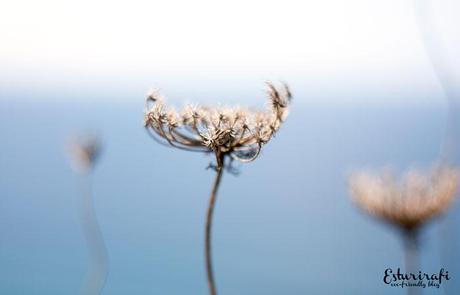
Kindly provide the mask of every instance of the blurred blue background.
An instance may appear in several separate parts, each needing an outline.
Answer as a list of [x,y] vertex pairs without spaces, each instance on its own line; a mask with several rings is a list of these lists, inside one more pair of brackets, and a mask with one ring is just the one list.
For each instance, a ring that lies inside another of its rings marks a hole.
[[[0,110],[0,130],[2,135],[0,176],[0,241],[0,289],[2,294],[77,294],[88,264],[86,248],[78,223],[78,176],[70,169],[68,157],[65,152],[65,142],[71,132],[93,128],[103,137],[104,150],[93,174],[95,205],[110,256],[110,272],[104,294],[206,294],[203,257],[203,223],[213,172],[205,169],[212,157],[162,147],[149,138],[142,126],[142,97],[135,103],[104,104],[98,103],[2,103]],[[214,257],[218,286],[223,294],[403,294],[403,290],[388,287],[382,283],[383,271],[388,267],[402,267],[402,246],[396,233],[360,213],[348,200],[346,174],[355,168],[384,166],[391,163],[398,172],[416,165],[426,168],[437,158],[445,127],[446,111],[443,107],[386,108],[382,107],[311,107],[294,103],[290,116],[274,140],[267,145],[257,162],[239,166],[240,176],[225,174],[217,203],[214,231]],[[454,278],[445,284],[452,286],[458,283],[455,262],[441,262],[439,238],[443,227],[429,226],[423,235],[422,269],[433,273],[445,266]],[[459,224],[458,206],[445,222]],[[442,290],[425,290],[425,294],[438,294]],[[450,235],[460,235],[458,226]]]

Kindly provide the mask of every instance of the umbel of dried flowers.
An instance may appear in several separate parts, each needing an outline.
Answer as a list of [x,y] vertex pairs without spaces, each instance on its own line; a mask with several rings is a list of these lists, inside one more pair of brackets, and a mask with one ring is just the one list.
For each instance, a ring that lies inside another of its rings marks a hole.
[[436,167],[427,174],[417,170],[412,170],[406,173],[401,181],[398,181],[391,173],[387,172],[378,176],[367,173],[357,173],[353,175],[350,180],[350,189],[352,197],[357,205],[372,215],[378,217],[403,229],[408,231],[415,230],[427,221],[443,213],[450,205],[455,195],[458,183],[458,174],[457,170],[447,167]]
[[213,211],[218,187],[227,158],[244,162],[249,162],[254,160],[258,157],[263,146],[270,141],[278,130],[287,114],[289,105],[292,97],[288,87],[284,84],[280,91],[273,84],[267,83],[268,89],[267,93],[270,107],[266,110],[251,110],[247,108],[233,107],[186,106],[179,112],[170,107],[166,107],[161,96],[154,92],[148,95],[146,101],[146,109],[144,115],[144,124],[149,134],[160,143],[184,150],[215,154],[216,161],[216,176],[209,201],[206,219],[205,232],[205,252],[208,286],[210,294],[217,294],[212,267],[211,256],[211,228]]
[[202,152],[211,152],[215,154],[218,166],[222,166],[225,155],[244,162],[252,161],[258,156],[262,146],[270,140],[279,128],[286,115],[291,98],[291,94],[285,84],[282,91],[277,90],[272,84],[268,84],[268,94],[270,105],[270,109],[262,111],[255,111],[240,107],[219,107],[197,106],[186,106],[182,111],[178,112],[173,108],[167,108],[164,104],[162,97],[155,93],[148,94],[146,104],[147,108],[144,115],[144,123],[149,133],[161,142],[181,149]]
[[350,193],[354,201],[361,209],[387,223],[394,225],[402,232],[405,244],[406,264],[406,270],[411,271],[416,267],[416,254],[418,232],[425,223],[442,214],[449,208],[456,194],[460,172],[447,166],[437,165],[427,173],[419,170],[409,170],[399,181],[394,175],[387,171],[379,175],[363,172],[354,173],[349,180]]

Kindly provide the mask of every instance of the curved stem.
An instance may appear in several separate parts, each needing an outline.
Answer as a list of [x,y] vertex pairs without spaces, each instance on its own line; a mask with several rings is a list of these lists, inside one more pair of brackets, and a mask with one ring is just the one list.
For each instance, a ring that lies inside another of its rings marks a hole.
[[222,176],[224,166],[223,161],[223,156],[216,155],[217,161],[216,174],[210,197],[208,203],[205,227],[205,257],[206,261],[207,281],[209,292],[210,295],[216,295],[216,285],[214,279],[213,268],[212,266],[211,239],[212,221],[217,192]]
[[107,251],[100,227],[97,218],[94,206],[94,202],[92,193],[90,176],[87,172],[83,177],[81,185],[82,187],[82,195],[80,199],[80,206],[79,210],[81,227],[87,246],[90,258],[90,263],[85,280],[82,285],[81,294],[96,295],[101,294],[107,278],[108,272],[108,256]]

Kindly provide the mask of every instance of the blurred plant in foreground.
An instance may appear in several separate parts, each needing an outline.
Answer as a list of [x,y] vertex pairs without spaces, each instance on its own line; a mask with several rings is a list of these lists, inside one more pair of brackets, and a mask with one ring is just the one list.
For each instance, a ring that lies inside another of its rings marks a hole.
[[[447,166],[439,166],[434,168],[428,173],[415,170],[408,171],[399,182],[389,171],[379,175],[364,172],[353,173],[349,180],[350,193],[354,202],[362,209],[371,215],[396,227],[402,234],[404,245],[406,272],[413,272],[418,273],[418,258],[417,252],[419,241],[419,231],[425,223],[442,214],[450,207],[455,196],[458,184],[459,171]],[[407,288],[409,294],[415,292],[415,288]]]
[[270,109],[265,111],[253,111],[246,108],[240,108],[196,106],[187,106],[179,113],[172,108],[166,108],[161,97],[155,93],[149,94],[146,101],[146,110],[144,116],[144,124],[149,134],[156,140],[161,143],[185,150],[214,154],[216,161],[215,167],[216,175],[209,200],[205,225],[205,254],[208,286],[210,294],[215,295],[216,291],[211,256],[211,233],[212,219],[216,196],[224,168],[229,168],[228,160],[237,160],[243,162],[250,162],[257,158],[263,145],[271,139],[280,127],[287,113],[292,96],[287,86],[284,84],[281,92],[273,85],[268,82],[268,96],[270,104]]
[[108,270],[108,255],[101,231],[97,220],[91,186],[91,173],[100,154],[101,148],[100,142],[96,137],[89,135],[71,139],[68,145],[68,151],[69,151],[74,169],[81,175],[81,194],[79,207],[80,223],[86,242],[90,258],[90,265],[84,282],[81,289],[81,294],[95,295],[101,293],[104,287],[107,278]]

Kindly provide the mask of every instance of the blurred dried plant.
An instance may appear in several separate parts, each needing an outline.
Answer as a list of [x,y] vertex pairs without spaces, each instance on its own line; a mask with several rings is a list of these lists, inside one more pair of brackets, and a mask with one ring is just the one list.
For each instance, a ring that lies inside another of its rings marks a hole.
[[[436,166],[427,173],[417,170],[410,170],[399,180],[390,172],[386,171],[380,175],[364,172],[353,173],[349,180],[350,195],[355,203],[362,209],[371,215],[397,227],[402,232],[404,243],[406,271],[414,271],[418,266],[417,250],[419,241],[418,236],[420,228],[428,221],[443,214],[451,205],[455,197],[459,179],[459,171],[448,166]],[[417,291],[413,288],[408,288],[409,293]]]
[[94,295],[101,294],[107,278],[108,272],[108,256],[107,251],[97,218],[94,203],[92,190],[90,173],[94,167],[97,159],[101,152],[101,141],[94,135],[87,134],[79,137],[73,137],[69,142],[67,147],[72,161],[72,165],[81,177],[80,190],[81,188],[81,196],[79,199],[79,213],[80,225],[88,248],[90,264],[85,279],[80,290],[80,294],[87,295]]
[[68,143],[67,147],[72,163],[73,168],[78,172],[82,172],[83,173],[87,172],[93,168],[101,150],[101,144],[98,138],[91,134],[86,134],[83,136],[77,137],[75,136],[70,139]]
[[144,114],[144,125],[151,136],[160,143],[184,150],[215,154],[216,161],[215,167],[216,175],[208,205],[205,228],[205,252],[208,286],[210,294],[216,294],[216,289],[212,267],[211,252],[211,234],[212,218],[217,191],[222,177],[223,168],[230,168],[229,164],[226,164],[226,159],[248,162],[255,160],[259,155],[262,148],[276,133],[287,115],[288,109],[292,96],[286,83],[280,91],[272,83],[267,83],[268,88],[267,92],[270,108],[264,111],[238,107],[232,107],[185,106],[179,113],[173,108],[166,107],[161,96],[154,92],[148,95],[146,101],[146,110]]
[[414,170],[407,172],[401,181],[398,181],[390,171],[378,176],[363,172],[353,174],[350,179],[350,191],[353,199],[359,207],[371,214],[408,231],[417,229],[421,225],[432,218],[441,214],[449,207],[454,198],[458,183],[458,174],[457,170],[447,167],[437,167],[428,174],[425,174],[420,171]]

